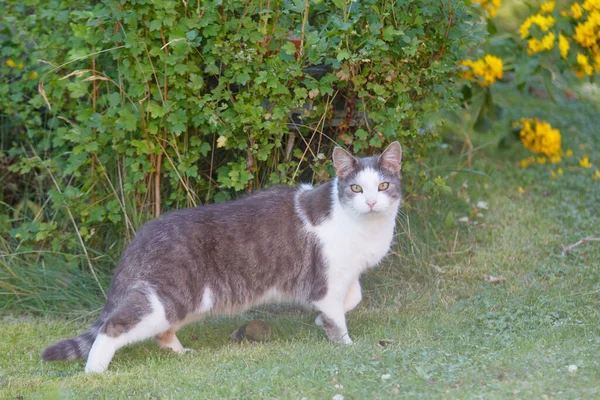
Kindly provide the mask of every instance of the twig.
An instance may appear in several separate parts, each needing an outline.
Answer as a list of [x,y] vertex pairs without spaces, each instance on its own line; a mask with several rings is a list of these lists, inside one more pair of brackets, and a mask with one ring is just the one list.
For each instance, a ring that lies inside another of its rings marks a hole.
[[589,236],[589,237],[584,238],[573,244],[566,246],[561,246],[562,248],[562,256],[565,256],[567,252],[571,251],[574,248],[584,243],[589,242],[596,241],[600,241],[600,237],[593,237]]

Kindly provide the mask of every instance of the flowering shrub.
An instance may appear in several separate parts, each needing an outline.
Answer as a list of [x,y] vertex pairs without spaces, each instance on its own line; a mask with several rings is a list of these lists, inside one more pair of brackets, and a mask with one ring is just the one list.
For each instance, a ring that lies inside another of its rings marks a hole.
[[[491,127],[490,121],[498,118],[500,107],[493,102],[491,87],[503,76],[503,70],[513,72],[515,86],[522,91],[528,87],[528,82],[535,74],[542,78],[549,96],[553,99],[552,88],[556,73],[573,71],[578,78],[590,77],[600,71],[600,0],[584,0],[580,2],[565,2],[547,1],[532,7],[528,1],[533,14],[526,17],[516,33],[504,33],[496,35],[497,30],[494,20],[501,1],[471,0],[473,7],[480,10],[481,21],[485,21],[489,35],[484,48],[486,53],[478,59],[469,59],[459,62],[459,74],[466,82],[463,88],[464,101],[468,106],[465,110],[462,124],[455,124],[454,131],[461,127],[467,149],[473,148],[469,138],[470,130],[482,130]],[[557,179],[567,170],[593,170],[592,179],[600,179],[600,174],[587,155],[576,158],[570,148],[563,153],[561,142],[561,132],[549,123],[536,118],[522,118],[513,125],[515,137],[533,154],[519,162],[520,167],[527,168],[536,164],[546,164],[552,179]],[[510,143],[510,139],[506,136],[500,143]],[[481,49],[474,49],[475,54],[481,53]],[[500,57],[505,56],[505,64]]]
[[554,49],[558,39],[558,50],[561,58],[565,62],[560,67],[572,70],[579,79],[600,72],[600,0],[585,0],[581,3],[575,1],[567,9],[557,10],[555,1],[549,1],[541,4],[538,13],[527,18],[520,27],[521,38],[527,41],[527,54],[532,55],[538,53],[549,52]]

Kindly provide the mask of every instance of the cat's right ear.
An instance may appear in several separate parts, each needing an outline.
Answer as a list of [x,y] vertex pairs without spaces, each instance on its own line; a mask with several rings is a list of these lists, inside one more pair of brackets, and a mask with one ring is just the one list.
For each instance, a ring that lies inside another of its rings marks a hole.
[[358,163],[358,161],[349,153],[345,150],[340,147],[336,147],[333,152],[333,162],[336,173],[337,176],[343,179],[349,176],[355,169]]

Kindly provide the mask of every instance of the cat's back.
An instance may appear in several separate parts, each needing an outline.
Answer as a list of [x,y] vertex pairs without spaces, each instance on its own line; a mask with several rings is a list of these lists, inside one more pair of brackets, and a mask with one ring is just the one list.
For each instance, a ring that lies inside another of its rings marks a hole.
[[235,245],[239,246],[252,241],[265,240],[270,237],[284,240],[298,234],[302,223],[295,210],[295,197],[300,187],[278,186],[225,203],[218,203],[173,211],[166,213],[161,217],[146,223],[138,232],[123,255],[123,262],[134,257],[138,262],[140,258],[149,260],[157,256],[180,250],[184,247],[198,248],[208,246],[216,247],[220,244]]

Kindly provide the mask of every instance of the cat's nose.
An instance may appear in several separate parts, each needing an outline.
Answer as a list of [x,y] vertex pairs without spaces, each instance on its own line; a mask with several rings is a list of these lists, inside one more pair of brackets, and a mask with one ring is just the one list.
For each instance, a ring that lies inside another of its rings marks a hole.
[[375,206],[376,202],[377,201],[367,201],[368,206],[372,209]]

